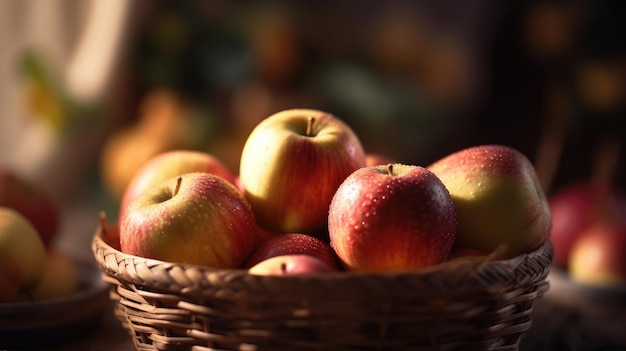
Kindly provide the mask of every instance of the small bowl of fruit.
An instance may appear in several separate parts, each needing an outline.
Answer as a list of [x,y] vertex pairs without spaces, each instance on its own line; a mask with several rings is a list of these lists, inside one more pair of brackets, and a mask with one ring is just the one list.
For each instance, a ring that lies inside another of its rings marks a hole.
[[93,260],[86,262],[73,256],[55,245],[55,239],[58,232],[59,214],[57,203],[41,188],[8,171],[0,171],[0,349],[18,347],[50,345],[51,343],[70,339],[74,333],[84,331],[95,325],[107,305],[108,295],[107,287]]

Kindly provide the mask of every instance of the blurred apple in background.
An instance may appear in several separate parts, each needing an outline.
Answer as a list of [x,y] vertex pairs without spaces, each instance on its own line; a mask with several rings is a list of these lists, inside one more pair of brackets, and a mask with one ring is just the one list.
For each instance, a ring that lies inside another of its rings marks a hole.
[[195,111],[191,111],[189,103],[182,98],[177,91],[155,89],[148,92],[140,102],[139,119],[133,124],[124,126],[112,133],[103,146],[100,156],[100,173],[104,185],[114,199],[119,200],[123,195],[129,183],[145,162],[162,153],[170,150],[183,149],[203,150],[214,131],[210,122],[212,117],[204,113],[200,118],[194,116]]
[[286,233],[326,233],[328,208],[333,195],[341,183],[349,174],[365,165],[365,155],[360,141],[352,129],[337,117],[321,111],[304,109],[294,109],[279,112],[268,117],[259,123],[250,134],[242,150],[239,172],[246,198],[251,205],[260,226],[274,231]]
[[337,257],[334,251],[327,242],[311,235],[299,233],[287,233],[285,234],[280,234],[268,240],[255,250],[246,262],[245,267],[249,268],[266,259],[277,256],[298,254],[301,255],[309,255],[317,257],[332,267],[339,269],[341,268]]
[[613,222],[611,223],[600,223],[592,225],[580,233],[579,237],[574,243],[571,249],[571,254],[569,258],[569,275],[572,280],[579,283],[598,286],[612,286],[619,285],[626,286],[626,222]]
[[618,220],[626,220],[626,199],[618,189],[597,185],[590,181],[581,181],[568,184],[550,194],[548,198],[552,215],[552,223],[551,238],[554,253],[553,262],[555,266],[567,270],[571,248],[582,232],[591,226],[601,222],[612,222]]
[[222,178],[213,174],[199,172],[185,174],[154,186],[134,199],[128,206],[120,220],[120,242],[122,252],[138,256],[174,262],[203,265],[218,268],[241,268],[256,245],[257,226],[250,206],[236,187]]
[[511,257],[537,249],[550,238],[551,216],[548,202],[539,182],[535,169],[526,156],[513,148],[501,145],[482,145],[461,150],[444,157],[427,167],[445,184],[453,199],[457,214],[458,225],[457,234],[457,242],[458,246],[490,252],[500,248],[504,257]]
[[52,195],[42,187],[27,180],[12,171],[5,169],[0,169],[0,206],[9,207],[22,214],[34,227],[36,231],[40,236],[45,246],[50,247],[59,231],[61,220],[60,205]]
[[369,271],[394,271],[418,269],[443,262],[448,256],[455,240],[456,216],[452,200],[444,185],[433,173],[422,167],[409,165],[392,164],[382,166],[364,167],[354,172],[342,183],[332,200],[329,211],[328,227],[332,247],[348,270]]
[[366,153],[365,158],[365,166],[372,166],[385,165],[391,163],[396,163],[396,161],[390,157],[382,154],[374,153]]
[[33,296],[35,300],[40,300],[66,296],[71,294],[79,290],[80,286],[79,274],[74,262],[69,255],[58,249],[53,248],[47,250],[44,268],[41,279],[34,289]]
[[199,172],[204,172],[214,174],[223,178],[227,181],[234,185],[237,183],[235,176],[218,158],[206,152],[199,151],[178,149],[164,152],[153,157],[144,163],[139,169],[133,177],[124,192],[120,205],[120,213],[124,210],[131,201],[147,189],[156,185],[166,180],[186,173]]
[[9,302],[31,297],[32,291],[39,282],[43,273],[46,254],[46,250],[42,240],[34,227],[25,216],[8,207],[0,207],[0,302]]
[[248,273],[255,275],[284,276],[304,274],[315,274],[337,272],[338,270],[334,267],[329,265],[322,260],[314,256],[306,255],[291,254],[287,255],[275,256],[261,261],[248,269]]

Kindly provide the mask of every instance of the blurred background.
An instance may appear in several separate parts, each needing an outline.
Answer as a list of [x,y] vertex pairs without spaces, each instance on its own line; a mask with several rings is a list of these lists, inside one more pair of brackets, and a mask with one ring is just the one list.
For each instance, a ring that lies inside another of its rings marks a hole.
[[204,1],[8,0],[0,2],[0,164],[42,184],[64,202],[96,201],[96,208],[114,208],[127,178],[147,157],[171,148],[193,148],[215,153],[236,172],[243,142],[256,123],[281,109],[302,107],[326,110],[347,121],[361,138],[367,151],[386,155],[401,162],[426,165],[451,152],[476,144],[503,143],[519,149],[535,164],[546,192],[574,180],[597,179],[623,188],[626,184],[624,159],[626,75],[625,2],[617,0],[445,1]]
[[[523,152],[535,166],[545,192],[550,195],[571,182],[588,182],[626,191],[626,1],[616,0],[491,0],[387,1],[309,0],[297,1],[39,0],[0,0],[0,172],[9,171],[49,191],[59,203],[63,214],[59,247],[79,257],[93,259],[89,247],[102,210],[114,221],[122,191],[136,170],[152,156],[171,149],[182,148],[209,151],[238,173],[240,153],[247,135],[262,118],[288,108],[315,108],[335,114],[356,130],[367,152],[381,154],[401,162],[425,166],[461,148],[490,143],[506,144]],[[560,291],[555,281],[552,290],[559,301],[570,295],[572,301],[565,310],[548,303],[537,307],[534,327],[524,349],[579,350],[624,349],[623,321],[603,294],[601,303],[586,303],[567,282]],[[596,319],[574,311],[578,308],[599,309],[605,307]],[[563,224],[582,216],[570,211]],[[614,299],[623,307],[623,292]]]

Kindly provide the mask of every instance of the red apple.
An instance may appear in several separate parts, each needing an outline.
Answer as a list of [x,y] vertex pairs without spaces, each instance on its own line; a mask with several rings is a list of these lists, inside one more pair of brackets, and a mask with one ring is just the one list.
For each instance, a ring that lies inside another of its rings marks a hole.
[[122,252],[139,256],[167,261],[202,265],[220,268],[241,268],[253,250],[256,242],[257,228],[254,216],[249,205],[235,186],[217,175],[201,172],[183,174],[177,178],[172,178],[155,186],[138,196],[129,204],[120,221],[120,245]]
[[291,255],[287,255],[275,256],[262,261],[251,267],[247,270],[250,274],[259,275],[280,276],[284,276],[306,274],[315,274],[337,272],[338,270],[317,257],[309,255],[301,255],[293,254]]
[[245,267],[249,268],[266,259],[277,256],[298,254],[315,256],[325,262],[330,266],[339,269],[341,268],[339,262],[335,253],[328,243],[318,238],[311,235],[299,233],[287,233],[285,234],[280,234],[268,240],[256,249],[248,259]]
[[46,254],[45,247],[41,238],[34,227],[24,215],[9,207],[0,207],[0,302],[14,302],[25,296],[31,295],[33,290],[40,280],[43,273]]
[[55,198],[48,191],[41,187],[11,171],[5,169],[0,171],[0,206],[10,207],[17,211],[27,218],[29,222],[33,225],[40,236],[46,247],[50,247],[54,239],[58,234],[61,220],[60,206]]
[[567,185],[550,194],[549,201],[552,217],[552,227],[550,239],[553,245],[553,262],[558,268],[567,269],[571,249],[574,243],[582,232],[592,225],[602,221],[622,220],[626,220],[626,216],[623,212],[626,208],[624,197],[617,189],[596,186],[591,182],[576,182]]
[[191,150],[180,149],[161,153],[153,157],[143,164],[132,178],[123,195],[120,206],[120,215],[132,200],[147,189],[170,178],[176,177],[186,173],[197,172],[204,172],[214,174],[220,176],[232,184],[236,184],[236,177],[217,157],[205,152]]
[[364,151],[360,141],[351,128],[338,118],[322,111],[301,109],[293,109],[280,112],[270,116],[258,124],[249,135],[242,150],[239,172],[246,198],[250,202],[260,226],[282,233],[317,233],[326,230],[329,205],[333,195],[343,180],[355,170],[365,165]]
[[419,166],[396,164],[382,166],[364,167],[354,172],[342,183],[332,200],[329,211],[329,233],[332,247],[348,270],[371,271],[394,271],[418,269],[443,262],[448,256],[455,240],[456,216],[452,200],[448,192],[440,180],[431,171]]
[[457,240],[459,246],[490,252],[500,248],[505,258],[536,250],[550,238],[551,218],[548,202],[539,182],[535,169],[525,155],[511,147],[500,145],[482,145],[465,149],[448,155],[427,167],[439,177],[450,193],[456,209],[458,222],[457,231]]
[[626,285],[626,223],[622,222],[615,222],[611,223],[600,223],[592,226],[582,232],[571,248],[571,253],[569,261],[569,274],[572,280],[580,283],[601,286]]

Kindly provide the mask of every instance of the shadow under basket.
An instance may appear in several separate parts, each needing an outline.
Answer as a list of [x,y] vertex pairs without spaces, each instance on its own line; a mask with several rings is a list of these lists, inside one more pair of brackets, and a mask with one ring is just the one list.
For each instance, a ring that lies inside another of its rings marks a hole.
[[549,242],[536,251],[505,260],[471,257],[427,268],[418,272],[390,273],[337,273],[281,277],[251,275],[244,270],[228,270],[154,260],[125,254],[106,244],[99,228],[93,238],[92,249],[105,280],[112,284],[111,293],[116,315],[132,336],[136,350],[188,350],[199,351],[238,350],[243,351],[286,350],[518,350],[521,339],[531,326],[533,305],[548,289],[547,277],[552,257],[552,248]]

